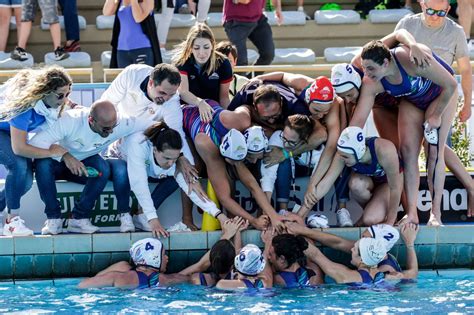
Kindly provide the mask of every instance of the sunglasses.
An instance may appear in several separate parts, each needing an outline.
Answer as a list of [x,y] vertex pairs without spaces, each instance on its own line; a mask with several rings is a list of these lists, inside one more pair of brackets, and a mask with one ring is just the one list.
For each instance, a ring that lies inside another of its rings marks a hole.
[[298,145],[298,144],[302,142],[302,140],[295,141],[289,140],[285,137],[284,136],[282,131],[280,134],[280,138],[284,144],[285,144],[290,147],[294,147]]
[[269,122],[271,120],[276,120],[280,118],[281,114],[274,114],[274,115],[263,117],[265,116],[261,116],[260,119],[265,122]]
[[96,119],[92,118],[92,119],[97,126],[99,127],[102,132],[106,133],[111,131],[119,125],[119,122],[118,122],[112,126],[108,127],[104,127],[100,126],[100,125],[97,121]]
[[427,15],[431,16],[436,15],[440,17],[445,17],[447,14],[447,9],[441,10],[437,10],[430,8],[426,8],[425,11]]
[[50,92],[55,95],[59,101],[60,100],[61,100],[68,97],[70,95],[71,91],[70,89],[69,92],[65,93],[67,94],[59,93],[59,94],[53,91]]

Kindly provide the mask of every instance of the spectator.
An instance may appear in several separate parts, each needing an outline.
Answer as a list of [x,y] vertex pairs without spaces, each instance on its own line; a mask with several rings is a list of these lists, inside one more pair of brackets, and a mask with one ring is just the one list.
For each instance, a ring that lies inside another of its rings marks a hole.
[[161,17],[158,24],[158,38],[160,43],[160,47],[162,51],[166,51],[166,44],[171,21],[173,17],[176,0],[155,0],[156,11],[161,11]]
[[[176,3],[175,13],[184,14],[191,14],[196,15],[197,23],[202,23],[207,22],[208,13],[210,8],[211,0],[177,0]],[[197,13],[196,10],[196,5],[197,7]]]
[[58,61],[68,58],[69,54],[64,49],[61,45],[61,32],[57,8],[57,0],[22,0],[22,20],[17,47],[11,52],[11,58],[20,61],[26,61],[28,58],[26,50],[26,45],[29,38],[32,26],[32,22],[34,21],[38,6],[40,7],[42,14],[43,22],[50,25],[50,31],[53,43],[54,55],[55,60]]
[[154,4],[154,0],[126,0],[122,1],[110,0],[106,0],[103,7],[103,14],[107,16],[115,15],[111,44],[112,46],[112,52],[110,68],[124,68],[131,64],[145,64],[152,66],[162,62],[158,39],[157,38],[156,26],[153,15]]
[[[98,154],[116,140],[136,132],[145,130],[149,123],[118,114],[111,102],[100,100],[92,104],[90,108],[77,109],[68,111],[49,128],[36,134],[30,141],[31,145],[41,148],[48,148],[55,143],[60,143],[67,151],[57,158],[45,158],[35,159],[36,178],[41,199],[45,204],[45,211],[47,218],[41,234],[57,234],[62,233],[61,205],[56,197],[57,193],[55,179],[67,179],[85,185],[80,197],[75,203],[72,213],[72,218],[68,220],[68,232],[92,234],[100,229],[92,224],[89,218],[96,201],[103,189],[107,183],[110,173],[109,164]],[[99,172],[99,176],[90,178],[87,167],[91,167]]]
[[81,51],[79,40],[80,40],[79,27],[77,8],[77,0],[59,0],[59,4],[61,8],[62,13],[64,17],[64,21],[66,33],[66,42],[63,49],[67,52],[76,52]]
[[465,33],[467,40],[469,52],[470,51],[474,50],[474,40],[471,39],[471,33],[472,17],[474,1],[470,0],[457,0],[457,8],[458,22],[462,27]]
[[211,30],[206,24],[198,23],[191,28],[185,41],[178,45],[173,52],[173,64],[177,66],[181,75],[181,83],[179,90],[181,100],[185,103],[199,106],[200,114],[204,122],[209,122],[212,115],[212,109],[204,99],[210,99],[215,101],[225,108],[229,105],[229,87],[232,80],[232,66],[227,58],[215,49],[216,44],[214,36]]
[[[221,53],[228,58],[233,68],[237,65],[237,48],[228,41],[220,41],[216,46],[216,51]],[[230,83],[229,90],[229,99],[231,100],[236,94],[249,80],[248,78],[237,74],[233,72],[233,79]]]
[[32,177],[31,158],[39,158],[60,157],[67,151],[58,145],[47,146],[43,149],[36,148],[27,143],[28,134],[41,128],[46,129],[58,118],[58,107],[62,110],[67,102],[72,82],[70,77],[62,68],[54,67],[38,70],[27,69],[21,71],[1,87],[0,136],[0,162],[8,171],[4,187],[0,194],[0,217],[3,217],[5,206],[9,215],[3,230],[3,234],[9,236],[19,236],[32,235],[33,231],[26,227],[19,215],[20,201],[22,196],[32,187]]
[[[224,0],[223,11],[223,25],[228,38],[237,48],[238,54],[237,65],[248,65],[247,50],[246,42],[247,38],[257,47],[259,55],[256,65],[268,65],[273,61],[275,50],[271,28],[266,17],[262,11],[265,5],[265,0]],[[283,21],[281,10],[281,0],[272,0],[275,7],[275,15],[279,24]]]
[[17,41],[19,40],[19,36],[21,25],[21,0],[5,0],[0,2],[0,52],[5,52],[6,47],[8,39],[10,23],[10,19],[12,15],[12,10],[16,19],[17,33]]

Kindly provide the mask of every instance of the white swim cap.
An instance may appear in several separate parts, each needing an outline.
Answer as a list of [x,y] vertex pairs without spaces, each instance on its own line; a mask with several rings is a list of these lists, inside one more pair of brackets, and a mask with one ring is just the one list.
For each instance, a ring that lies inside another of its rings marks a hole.
[[358,162],[360,160],[366,151],[366,147],[365,138],[363,132],[361,128],[355,126],[351,126],[344,129],[341,133],[337,143],[337,149],[345,153],[354,154]]
[[352,65],[345,63],[340,63],[342,64],[337,64],[332,68],[331,73],[331,82],[337,94],[338,93],[343,93],[355,87],[358,91],[361,86],[361,77]]
[[257,246],[253,244],[248,244],[240,250],[239,254],[235,256],[234,263],[235,268],[242,274],[249,276],[255,276],[263,271],[265,267],[266,262],[261,250]]
[[395,245],[399,238],[399,232],[397,229],[390,225],[386,224],[376,224],[378,225],[373,225],[368,228],[368,230],[371,235],[374,239],[381,240],[385,243],[387,251],[390,251],[393,246]]
[[244,137],[241,132],[235,129],[231,129],[223,138],[220,145],[220,152],[223,157],[228,158],[232,160],[240,161],[246,158],[247,152],[247,144]]
[[383,260],[387,253],[386,245],[383,241],[373,238],[361,238],[359,241],[359,252],[363,263],[368,266],[371,267],[375,266]]
[[307,216],[306,222],[307,226],[311,228],[327,228],[329,227],[328,223],[328,219],[325,215],[321,214],[313,214],[308,217]]
[[245,130],[244,135],[247,145],[248,153],[258,153],[262,152],[267,148],[268,144],[268,139],[265,134],[262,127],[260,126],[253,126]]
[[158,269],[160,269],[162,261],[162,250],[163,246],[161,242],[157,239],[153,238],[146,238],[136,242],[131,246],[130,251],[130,255],[135,265],[139,265],[152,267]]

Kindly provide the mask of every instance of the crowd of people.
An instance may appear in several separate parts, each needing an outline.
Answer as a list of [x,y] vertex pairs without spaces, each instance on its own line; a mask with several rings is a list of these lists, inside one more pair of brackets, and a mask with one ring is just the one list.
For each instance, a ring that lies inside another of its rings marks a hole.
[[[64,69],[57,67],[23,70],[2,86],[2,104],[0,113],[1,163],[8,171],[5,186],[0,195],[2,213],[8,213],[3,230],[4,235],[30,235],[34,233],[21,218],[19,213],[21,197],[30,189],[34,172],[47,217],[42,234],[60,234],[66,226],[69,232],[93,233],[99,230],[89,219],[96,200],[109,180],[113,182],[122,232],[141,230],[152,231],[154,235],[169,236],[157,216],[157,209],[170,194],[180,186],[184,222],[191,230],[197,230],[191,214],[194,204],[224,222],[228,217],[212,203],[200,185],[199,178],[207,176],[226,215],[243,217],[255,228],[263,230],[270,226],[280,232],[285,230],[287,221],[307,221],[322,227],[327,225],[323,216],[307,216],[334,184],[338,202],[337,217],[339,226],[418,223],[417,203],[419,180],[418,159],[422,145],[426,153],[428,185],[432,199],[429,225],[441,225],[441,200],[447,165],[468,191],[468,217],[474,212],[474,183],[456,155],[445,143],[456,112],[457,86],[450,65],[455,59],[459,64],[464,100],[458,119],[465,122],[471,115],[471,70],[465,37],[460,26],[439,13],[450,8],[446,0],[430,0],[422,3],[423,13],[402,19],[394,32],[379,40],[369,42],[350,64],[335,64],[330,78],[321,76],[315,79],[299,74],[276,72],[259,75],[250,80],[233,74],[233,66],[239,63],[239,49],[230,42],[217,43],[211,29],[201,22],[191,28],[186,39],[174,49],[172,64],[159,63],[155,67],[136,63],[125,68],[90,108],[79,107],[68,99],[73,82]],[[70,218],[65,225],[56,194],[56,179],[65,179],[86,185],[75,204]],[[256,216],[249,214],[234,198],[233,182],[239,179],[255,199],[259,210]],[[287,208],[292,187],[297,176],[309,176],[303,203],[292,212]],[[363,128],[371,111],[379,136],[366,138]],[[362,207],[363,215],[354,221],[346,205],[349,197]],[[137,198],[140,208],[138,213],[132,212],[129,203],[132,190]],[[397,218],[400,202],[406,215],[399,222]],[[148,187],[148,180],[158,183],[152,192]],[[116,11],[119,7],[111,1],[107,10]],[[118,48],[116,60],[127,59]],[[450,34],[449,40],[444,40],[445,31]],[[442,27],[441,34],[433,25]],[[441,41],[443,50],[436,50]]]

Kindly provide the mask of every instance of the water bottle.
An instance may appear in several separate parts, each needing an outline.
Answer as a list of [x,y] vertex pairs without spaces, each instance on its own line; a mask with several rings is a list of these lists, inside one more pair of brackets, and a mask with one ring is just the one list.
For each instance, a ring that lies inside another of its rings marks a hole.
[[87,176],[90,177],[98,177],[102,176],[102,173],[100,172],[96,169],[92,167],[88,166],[86,168],[87,172]]
[[273,5],[272,0],[266,0],[265,9],[266,12],[271,12],[275,11],[275,9]]

